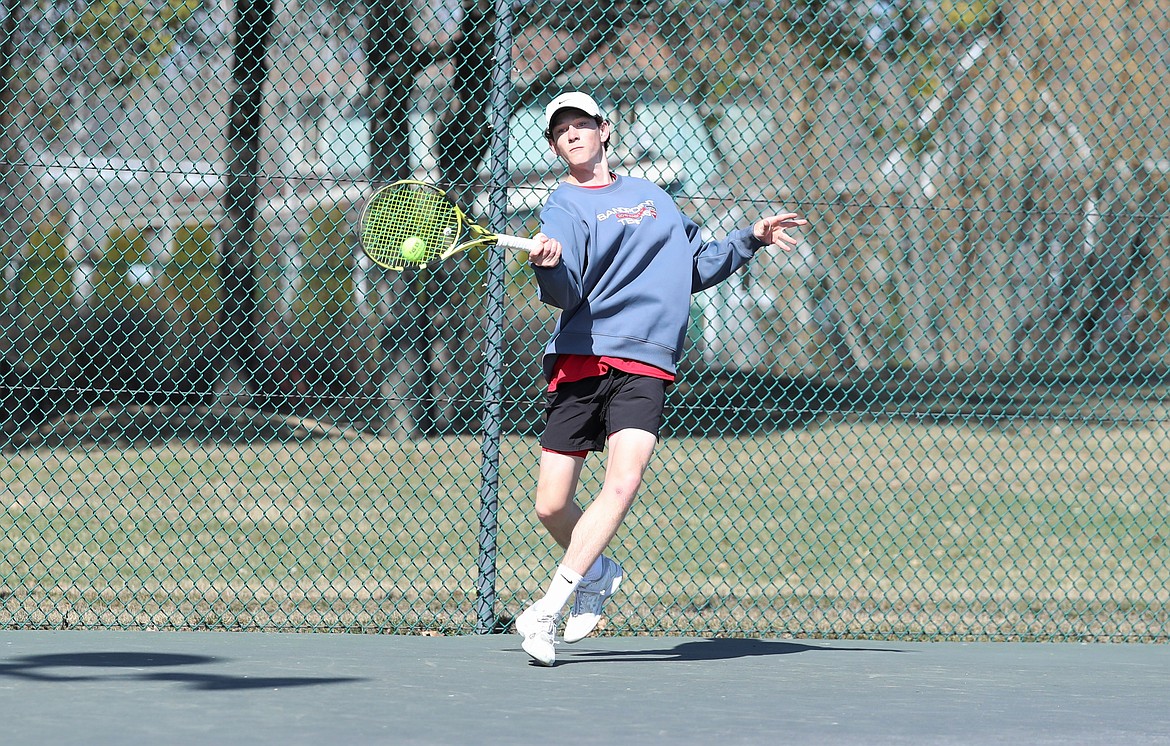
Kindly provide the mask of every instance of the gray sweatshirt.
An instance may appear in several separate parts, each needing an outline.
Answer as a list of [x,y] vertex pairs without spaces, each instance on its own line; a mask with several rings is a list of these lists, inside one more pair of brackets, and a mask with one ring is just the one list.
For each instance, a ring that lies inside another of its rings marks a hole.
[[592,189],[562,183],[550,196],[541,211],[541,232],[563,244],[562,262],[551,268],[535,268],[541,300],[563,310],[544,353],[544,373],[548,378],[557,354],[609,355],[640,361],[674,373],[685,345],[691,294],[718,284],[747,263],[764,244],[755,238],[750,227],[736,230],[722,240],[703,243],[698,226],[680,212],[672,198],[657,185],[642,179],[620,176],[608,186]]

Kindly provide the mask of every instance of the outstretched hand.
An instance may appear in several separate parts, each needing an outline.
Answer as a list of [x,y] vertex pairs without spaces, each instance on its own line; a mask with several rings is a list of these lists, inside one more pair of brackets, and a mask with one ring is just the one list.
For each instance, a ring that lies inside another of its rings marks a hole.
[[776,246],[785,251],[791,251],[797,244],[797,238],[786,231],[796,228],[809,224],[807,220],[799,217],[796,213],[782,213],[777,215],[762,218],[756,222],[753,228],[753,233],[756,238],[766,244]]

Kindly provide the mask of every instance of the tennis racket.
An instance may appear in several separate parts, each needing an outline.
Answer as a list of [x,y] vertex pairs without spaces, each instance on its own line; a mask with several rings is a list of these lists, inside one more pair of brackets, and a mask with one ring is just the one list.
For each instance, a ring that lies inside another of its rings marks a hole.
[[509,250],[533,251],[539,245],[532,239],[492,233],[468,218],[443,190],[431,184],[412,180],[401,180],[382,186],[367,200],[361,216],[359,240],[364,253],[376,264],[387,269],[398,271],[408,268],[424,268],[470,248],[498,245]]

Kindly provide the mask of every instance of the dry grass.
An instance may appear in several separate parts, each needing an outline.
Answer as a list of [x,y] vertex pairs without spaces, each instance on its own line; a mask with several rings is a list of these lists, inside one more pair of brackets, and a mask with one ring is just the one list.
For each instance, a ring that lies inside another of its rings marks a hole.
[[[1166,428],[1072,425],[998,426],[848,421],[755,437],[667,440],[658,452],[652,478],[613,550],[631,571],[624,601],[613,605],[610,632],[1012,639],[1166,640],[1170,635],[1170,553],[1164,503],[1170,488],[1170,437]],[[154,446],[26,450],[11,456],[2,469],[4,598],[0,625],[14,627],[109,627],[469,632],[475,625],[480,479],[478,438],[450,438],[413,443],[369,438],[235,445],[177,440]],[[505,618],[542,585],[556,558],[529,515],[535,442],[519,437],[505,441],[500,476],[497,611]],[[598,488],[599,468],[586,474],[584,491]]]

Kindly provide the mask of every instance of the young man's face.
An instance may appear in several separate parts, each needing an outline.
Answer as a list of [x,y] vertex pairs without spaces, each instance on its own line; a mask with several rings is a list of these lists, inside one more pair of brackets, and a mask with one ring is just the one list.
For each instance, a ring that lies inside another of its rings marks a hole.
[[596,162],[604,157],[604,144],[608,141],[610,132],[608,121],[599,125],[593,117],[580,110],[570,108],[559,111],[554,117],[550,126],[549,135],[550,145],[554,153],[571,167],[575,165],[584,165]]

